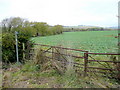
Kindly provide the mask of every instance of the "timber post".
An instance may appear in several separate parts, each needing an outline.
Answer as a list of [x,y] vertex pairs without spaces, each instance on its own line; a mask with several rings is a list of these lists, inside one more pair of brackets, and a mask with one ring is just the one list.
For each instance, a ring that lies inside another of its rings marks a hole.
[[27,45],[27,50],[26,55],[26,59],[29,59],[30,55],[29,56],[30,50],[30,44],[28,40]]
[[88,58],[88,52],[87,50],[84,54],[84,76],[88,75],[87,74],[87,70]]
[[23,60],[25,60],[25,45],[26,44],[22,43],[23,49]]

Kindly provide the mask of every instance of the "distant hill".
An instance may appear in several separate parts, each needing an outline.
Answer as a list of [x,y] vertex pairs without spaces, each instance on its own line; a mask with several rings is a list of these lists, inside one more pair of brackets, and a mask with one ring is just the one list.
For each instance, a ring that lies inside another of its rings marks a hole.
[[106,28],[113,29],[118,29],[118,26],[113,26],[115,27],[108,27]]
[[95,26],[83,25],[80,25],[76,26],[62,26],[65,28],[70,28],[81,29],[94,28],[101,28],[99,26]]
[[68,28],[81,29],[94,28],[98,28],[111,29],[118,29],[118,26],[108,27],[104,27],[96,26],[84,25],[80,25],[76,26],[63,26],[64,28]]

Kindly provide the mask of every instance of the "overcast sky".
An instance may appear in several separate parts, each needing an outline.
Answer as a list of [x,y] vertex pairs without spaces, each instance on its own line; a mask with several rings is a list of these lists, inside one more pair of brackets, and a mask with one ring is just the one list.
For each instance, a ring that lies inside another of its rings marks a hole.
[[120,0],[0,0],[0,21],[4,19],[4,18],[15,17],[20,17],[28,19],[29,21],[33,21],[46,22],[50,25],[56,25],[58,24],[68,26],[86,25],[101,26],[107,27],[112,26],[117,26],[118,5],[118,1]]

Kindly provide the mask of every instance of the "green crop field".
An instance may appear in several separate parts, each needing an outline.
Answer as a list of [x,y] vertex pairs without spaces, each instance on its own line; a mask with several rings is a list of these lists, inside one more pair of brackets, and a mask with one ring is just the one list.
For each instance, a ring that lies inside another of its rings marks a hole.
[[117,36],[118,31],[85,31],[81,32],[64,32],[63,34],[50,36],[40,37],[35,37],[30,39],[36,43],[44,44],[49,45],[61,45],[65,47],[69,47],[77,49],[81,49],[90,51],[91,52],[106,53],[117,52],[117,47],[118,39],[113,36]]

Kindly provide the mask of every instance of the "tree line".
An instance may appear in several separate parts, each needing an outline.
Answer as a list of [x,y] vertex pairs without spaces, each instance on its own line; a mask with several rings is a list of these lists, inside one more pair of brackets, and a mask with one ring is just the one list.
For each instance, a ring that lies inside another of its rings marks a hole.
[[85,27],[87,28],[64,28],[63,31],[66,32],[70,32],[83,31],[105,31],[110,30],[112,29],[108,29],[101,27],[93,27],[89,28]]
[[27,49],[27,43],[31,37],[42,36],[52,35],[61,34],[63,31],[63,27],[62,25],[58,25],[52,26],[49,25],[45,22],[31,22],[23,18],[17,17],[9,17],[11,18],[6,18],[2,20],[0,26],[2,30],[2,38],[0,38],[2,42],[1,46],[2,48],[2,58],[3,62],[7,63],[11,62],[15,62],[16,60],[16,56],[15,52],[16,54],[15,45],[15,31],[19,32],[18,33],[18,40],[19,56],[20,60],[23,61],[23,42],[25,46],[25,49]]
[[1,23],[2,30],[3,34],[5,32],[13,32],[17,31],[21,33],[25,32],[23,33],[29,33],[29,35],[34,36],[41,36],[39,35],[43,36],[50,35],[61,34],[63,29],[62,25],[58,25],[52,26],[49,25],[45,22],[29,22],[28,20],[18,17],[10,17],[12,18],[7,18],[3,19]]

